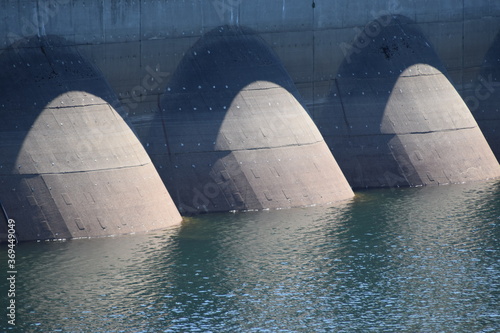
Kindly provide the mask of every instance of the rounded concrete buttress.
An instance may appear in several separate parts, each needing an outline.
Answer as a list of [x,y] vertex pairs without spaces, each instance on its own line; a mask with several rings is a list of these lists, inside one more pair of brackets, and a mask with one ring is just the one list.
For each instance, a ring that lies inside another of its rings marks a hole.
[[[151,156],[181,212],[186,214],[216,211],[247,210],[294,207],[328,203],[351,198],[353,193],[319,132],[299,100],[298,93],[291,79],[276,56],[260,37],[245,29],[224,26],[204,35],[187,53],[172,76],[161,102],[161,119],[164,138],[158,137],[152,141],[164,141],[166,147]],[[160,164],[168,167],[158,168]]]
[[[51,46],[43,41],[30,41],[30,47],[8,50],[1,55],[0,61],[3,74],[0,83],[0,145],[2,153],[0,157],[0,200],[8,218],[15,220],[15,229],[19,240],[37,240],[94,237],[147,231],[166,227],[180,223],[181,218],[166,189],[144,149],[130,128],[118,112],[120,108],[116,98],[101,73],[78,54],[73,47]],[[1,232],[5,233],[5,223],[1,223]]]
[[446,71],[431,45],[410,20],[400,16],[387,16],[378,19],[369,24],[346,51],[346,57],[333,82],[329,103],[319,113],[317,121],[322,133],[350,184],[355,188],[406,186],[458,183],[496,178],[500,176],[500,167],[471,113],[447,77]]

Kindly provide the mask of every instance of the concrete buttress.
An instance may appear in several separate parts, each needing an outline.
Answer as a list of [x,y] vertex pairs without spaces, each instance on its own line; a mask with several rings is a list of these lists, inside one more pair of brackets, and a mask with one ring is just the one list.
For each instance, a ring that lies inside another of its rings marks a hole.
[[[120,105],[99,70],[89,63],[72,47],[64,46],[63,39],[55,46],[56,37],[49,42],[35,38],[25,43],[31,46],[20,49],[10,49],[0,54],[0,64],[3,73],[0,82],[0,112],[2,120],[0,124],[0,201],[8,217],[16,221],[16,232],[19,240],[37,240],[94,237],[147,231],[166,227],[180,223],[181,218],[166,189],[144,149],[120,113]],[[6,224],[2,223],[0,232],[5,233]]]
[[244,28],[227,26],[222,26],[203,36],[186,54],[171,79],[161,101],[161,115],[157,122],[162,131],[149,141],[161,142],[157,152],[149,152],[181,212],[185,214],[216,211],[247,210],[294,207],[328,203],[351,198],[353,193],[317,128],[300,102],[300,97],[293,83],[277,57],[258,35]]

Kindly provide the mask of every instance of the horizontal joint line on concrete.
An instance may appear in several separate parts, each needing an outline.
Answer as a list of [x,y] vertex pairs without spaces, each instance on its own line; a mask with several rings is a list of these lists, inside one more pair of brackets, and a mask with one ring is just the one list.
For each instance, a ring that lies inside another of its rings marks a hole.
[[477,129],[477,126],[472,126],[474,127],[466,127],[447,129],[431,131],[414,132],[400,133],[394,134],[397,135],[414,135],[414,134],[418,135],[423,134],[440,133],[457,131],[464,130],[470,130]]
[[430,134],[431,133],[450,132],[464,130],[469,130],[478,129],[476,128],[478,127],[474,126],[473,127],[469,127],[455,128],[438,130],[430,131],[418,131],[412,132],[390,133],[382,133],[360,134],[354,134],[332,135],[325,135],[325,137],[330,138],[345,138],[347,139],[355,137],[364,137],[387,136],[410,135]]
[[110,105],[107,103],[96,103],[98,104],[93,104],[77,105],[73,105],[55,106],[51,106],[45,107],[45,109],[54,110],[58,109],[77,108],[82,108],[92,106],[105,106]]
[[145,163],[147,164],[142,164],[126,166],[109,168],[96,169],[88,170],[77,171],[57,172],[49,172],[33,174],[20,174],[18,175],[25,176],[29,176],[36,177],[34,176],[55,175],[63,175],[70,174],[89,173],[107,171],[115,170],[128,169],[141,167],[151,164],[149,163]]
[[[254,148],[234,149],[217,150],[203,151],[194,151],[178,152],[174,152],[170,155],[198,154],[215,153],[227,153],[247,151],[251,151],[268,150],[284,148],[295,147],[299,147],[315,145],[319,143],[324,143],[324,141],[314,141],[316,142],[312,142],[303,144],[292,144],[273,147],[258,147]],[[161,154],[149,154],[152,156],[160,156],[165,155],[160,153]]]
[[325,141],[314,141],[316,142],[312,142],[303,144],[293,144],[285,145],[274,147],[265,147],[255,148],[239,149],[231,150],[232,152],[249,151],[267,150],[284,148],[295,147],[300,147],[314,145]]

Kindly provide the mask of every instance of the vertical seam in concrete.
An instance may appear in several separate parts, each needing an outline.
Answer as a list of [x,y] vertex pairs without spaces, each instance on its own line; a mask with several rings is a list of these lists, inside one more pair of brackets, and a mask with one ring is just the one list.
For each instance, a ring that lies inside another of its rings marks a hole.
[[238,4],[238,9],[237,20],[237,24],[236,24],[239,28],[240,24],[241,10],[241,0]]
[[312,102],[313,102],[312,106],[311,117],[312,119],[316,119],[315,113],[316,109],[315,104],[316,106],[315,97],[315,81],[316,83],[315,76],[315,24],[315,0],[313,0],[311,5],[312,9],[312,72]]
[[199,1],[201,21],[201,26],[200,35],[203,35],[205,31],[205,24],[204,17],[203,4],[202,0]]
[[36,25],[38,37],[40,37],[42,36],[41,32],[40,15],[39,5],[39,1],[36,1],[35,15],[36,19]]
[[143,42],[142,25],[142,18],[143,20],[142,13],[142,1],[139,1],[139,59],[139,67],[142,68],[142,46]]
[[[10,220],[7,212],[4,206],[0,200],[0,205],[3,215],[4,216],[6,225],[5,226],[7,231],[9,228],[9,220]],[[14,233],[15,238],[17,244],[17,233]]]
[[105,53],[106,55],[106,46],[107,42],[106,35],[106,28],[105,21],[106,23],[105,10],[105,0],[101,0],[102,7],[101,5],[102,11],[102,26],[103,40]]
[[166,127],[163,109],[162,109],[160,100],[161,94],[159,94],[158,97],[157,101],[157,105],[160,116],[160,117],[162,124],[163,134],[165,142],[167,148],[167,152],[168,156],[170,162],[172,162],[172,156],[170,148],[170,144],[168,138],[167,131],[167,127]]
[[338,83],[337,79],[334,79],[335,84],[338,92],[340,103],[343,114],[344,121],[346,126],[347,126],[347,131],[350,135],[350,128],[351,128],[348,120],[342,97],[342,93],[341,93],[339,84]]
[[465,14],[465,0],[462,0],[462,48],[462,61],[461,80],[461,85],[462,85],[461,89],[463,92],[464,88],[464,81],[465,61],[465,19],[466,21]]

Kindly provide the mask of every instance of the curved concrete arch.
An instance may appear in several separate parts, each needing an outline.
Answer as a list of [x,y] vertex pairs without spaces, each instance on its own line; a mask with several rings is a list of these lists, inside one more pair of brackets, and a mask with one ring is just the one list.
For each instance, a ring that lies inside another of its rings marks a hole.
[[[16,221],[16,231],[19,240],[34,240],[80,238],[149,231],[180,223],[181,218],[167,191],[142,146],[128,125],[117,111],[120,107],[114,94],[99,71],[88,62],[73,48],[64,46],[64,40],[52,36],[51,41],[34,39],[28,41],[29,48],[9,49],[0,56],[0,65],[4,69],[0,85],[0,112],[2,119],[0,126],[0,144],[2,153],[0,157],[0,201],[8,217]],[[0,232],[5,233],[6,223],[0,223]]]
[[353,43],[333,82],[327,108],[323,109],[316,121],[326,141],[351,185],[355,188],[405,186],[457,183],[500,177],[500,168],[477,124],[464,102],[448,79],[446,70],[431,45],[411,20],[401,16],[384,16],[370,23]]
[[300,97],[291,79],[275,54],[256,34],[246,28],[222,26],[203,36],[188,52],[171,78],[161,102],[161,119],[157,121],[163,125],[162,134],[151,141],[162,143],[156,153],[150,150],[150,154],[181,212],[186,214],[214,211],[247,210],[294,207],[328,203],[351,198],[353,193],[328,149],[321,135],[300,102]]

